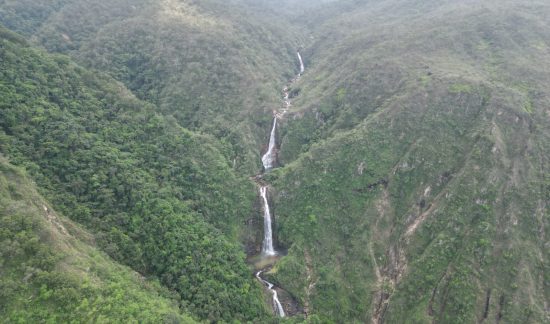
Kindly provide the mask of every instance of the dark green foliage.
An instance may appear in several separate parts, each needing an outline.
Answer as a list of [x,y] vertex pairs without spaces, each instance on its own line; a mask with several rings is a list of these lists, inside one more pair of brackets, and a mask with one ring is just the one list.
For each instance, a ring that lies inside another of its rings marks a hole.
[[34,32],[52,15],[64,5],[68,4],[72,0],[0,0],[0,22],[9,29],[14,30],[26,35],[32,34]]
[[[116,79],[122,82],[139,98],[155,104],[163,115],[173,116],[177,122],[185,128],[213,135],[227,146],[223,153],[235,168],[248,175],[260,171],[258,147],[262,145],[270,119],[265,117],[280,104],[280,90],[295,68],[295,52],[297,48],[294,29],[280,24],[280,18],[258,6],[246,6],[238,2],[217,1],[143,0],[138,1],[116,0],[87,1],[67,0],[56,13],[34,10],[36,6],[20,7],[13,16],[0,17],[0,23],[9,24],[13,21],[35,21],[38,26],[30,33],[38,44],[51,51],[69,54],[81,65],[107,72]],[[27,29],[14,25],[16,31],[27,32]],[[51,19],[45,20],[41,16],[49,14]]]
[[158,284],[147,282],[128,269],[117,264],[91,246],[81,241],[86,235],[75,225],[57,215],[36,192],[24,173],[7,163],[4,158],[0,157],[0,270],[0,316],[3,322],[16,323],[43,322],[127,322],[156,323],[160,322],[183,323],[192,323],[191,318],[180,314],[176,300],[167,291],[159,288]]
[[249,211],[254,193],[253,187],[246,181],[237,178],[220,152],[224,148],[208,137],[190,133],[156,113],[154,107],[137,100],[121,85],[105,77],[99,77],[75,65],[64,56],[50,56],[3,39],[1,45],[0,109],[1,149],[15,163],[26,167],[57,209],[96,232],[99,243],[110,255],[141,273],[155,275],[167,286],[179,292],[186,308],[203,318],[212,320],[249,319],[262,315],[259,292],[251,277],[240,246],[234,243],[238,234],[237,226]]

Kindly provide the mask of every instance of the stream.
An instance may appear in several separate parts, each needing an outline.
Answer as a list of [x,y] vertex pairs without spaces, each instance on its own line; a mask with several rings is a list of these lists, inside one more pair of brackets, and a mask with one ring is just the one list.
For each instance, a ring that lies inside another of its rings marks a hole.
[[[297,51],[297,55],[300,67],[300,71],[283,89],[283,94],[284,106],[280,111],[274,112],[273,121],[267,150],[262,157],[263,173],[267,172],[276,167],[277,161],[277,145],[276,141],[277,119],[286,114],[291,105],[290,96],[290,86],[300,78],[305,69],[301,54]],[[260,194],[263,203],[264,231],[264,235],[261,253],[262,257],[272,257],[278,254],[273,244],[272,218],[268,198],[268,186],[260,183]],[[255,275],[258,280],[272,293],[273,303],[273,308],[277,316],[281,317],[285,317],[285,311],[278,297],[278,293],[273,284],[266,280],[261,276],[269,267],[257,271]]]
[[279,301],[277,292],[274,288],[273,290],[274,285],[260,277],[263,270],[261,270],[256,273],[256,278],[265,285],[272,292],[273,298],[273,306],[276,311],[277,315],[280,317],[285,317],[285,313],[281,303]]

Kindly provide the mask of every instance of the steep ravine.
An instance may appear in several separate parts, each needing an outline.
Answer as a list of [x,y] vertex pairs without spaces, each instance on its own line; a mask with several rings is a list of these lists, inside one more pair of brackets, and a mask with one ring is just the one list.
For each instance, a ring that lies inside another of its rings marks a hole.
[[277,145],[276,136],[278,119],[283,117],[288,111],[291,105],[289,94],[291,85],[297,81],[303,73],[305,69],[301,54],[297,52],[300,71],[283,89],[283,94],[284,104],[282,109],[274,112],[273,121],[271,129],[267,151],[262,156],[263,173],[252,178],[259,187],[259,191],[262,202],[263,217],[264,219],[262,248],[258,260],[259,269],[255,273],[255,277],[272,293],[273,309],[274,313],[279,317],[284,317],[288,314],[295,314],[299,312],[295,302],[288,303],[286,307],[292,309],[287,312],[279,299],[278,290],[288,295],[281,287],[277,287],[272,283],[266,280],[262,275],[270,270],[277,261],[279,253],[274,246],[274,239],[272,225],[272,216],[268,196],[269,186],[261,180],[263,174],[277,167]]

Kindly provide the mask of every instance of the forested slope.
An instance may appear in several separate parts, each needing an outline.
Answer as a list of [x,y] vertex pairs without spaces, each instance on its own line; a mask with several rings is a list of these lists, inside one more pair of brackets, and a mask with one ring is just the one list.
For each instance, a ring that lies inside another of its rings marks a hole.
[[235,175],[222,153],[225,147],[211,138],[184,130],[176,122],[158,114],[154,106],[140,101],[121,85],[108,77],[88,72],[63,56],[52,56],[30,47],[16,35],[2,29],[0,71],[0,144],[1,152],[14,163],[27,169],[43,193],[57,210],[88,227],[97,235],[99,245],[114,258],[145,275],[155,276],[166,286],[180,293],[184,307],[202,318],[219,319],[252,319],[264,314],[259,291],[245,263],[243,250],[238,242],[240,225],[251,211],[254,194],[251,184]]
[[[0,17],[0,22],[32,37],[35,43],[43,46],[50,51],[66,53],[85,66],[105,71],[124,84],[140,99],[156,104],[161,114],[173,116],[184,127],[212,134],[231,145],[225,155],[241,171],[252,174],[259,170],[259,149],[270,121],[269,112],[281,105],[279,95],[283,84],[293,75],[296,68],[295,52],[300,43],[297,31],[278,16],[266,13],[261,6],[248,6],[242,1],[228,1],[211,0],[205,1],[151,0],[129,1],[124,0],[100,1],[65,0],[57,4],[58,11],[43,11],[49,1],[42,0],[28,4],[17,3],[3,6],[6,15]],[[34,21],[33,28],[19,25],[21,20]]]
[[195,322],[189,317],[181,315],[176,298],[156,283],[150,282],[131,270],[114,262],[94,246],[93,236],[82,230],[79,226],[57,214],[51,207],[37,192],[35,187],[24,172],[8,163],[6,159],[0,156],[0,254],[2,262],[0,264],[0,315],[3,322],[25,323],[34,322],[108,321],[113,322],[173,322],[190,323]]
[[291,249],[273,272],[274,279],[297,295],[310,310],[328,320],[344,321],[470,323],[474,322],[541,323],[548,319],[548,232],[550,95],[546,86],[550,78],[548,25],[545,18],[550,12],[546,2],[492,1],[461,3],[450,1],[372,1],[357,5],[345,15],[325,18],[306,57],[311,65],[294,90],[301,94],[295,101],[295,113],[284,126],[280,159],[288,165],[270,175],[279,195],[275,201],[279,240]]

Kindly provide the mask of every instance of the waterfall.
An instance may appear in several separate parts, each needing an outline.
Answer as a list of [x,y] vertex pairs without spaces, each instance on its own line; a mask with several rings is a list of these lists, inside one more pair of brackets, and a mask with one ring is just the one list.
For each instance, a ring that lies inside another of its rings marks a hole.
[[270,138],[267,151],[262,157],[262,163],[264,167],[265,170],[267,171],[273,168],[276,160],[276,154],[275,150],[276,142],[276,135],[277,119],[278,118],[274,117],[272,130],[271,131]]
[[273,239],[272,228],[271,215],[269,206],[267,198],[267,186],[263,186],[260,188],[260,192],[264,205],[264,238],[262,246],[262,254],[270,256],[277,255],[273,247]]
[[266,285],[268,289],[272,292],[273,298],[273,306],[275,310],[276,310],[279,317],[285,317],[285,313],[281,303],[279,301],[277,292],[274,288],[273,290],[274,285],[271,283],[261,278],[260,276],[263,271],[261,270],[256,273],[256,278],[261,282]]
[[[260,186],[260,194],[262,198],[264,207],[264,238],[262,246],[262,254],[268,256],[273,256],[277,254],[273,246],[273,237],[272,230],[271,215],[268,201],[267,196],[267,186]],[[285,317],[285,313],[281,303],[280,303],[277,292],[274,288],[274,285],[261,277],[262,269],[256,273],[256,278],[262,283],[267,286],[268,290],[272,292],[273,298],[273,307],[276,311],[279,317]]]
[[298,51],[297,53],[298,58],[300,65],[300,71],[299,75],[303,74],[305,70],[304,64],[300,53]]
[[[273,125],[271,131],[267,152],[261,158],[264,169],[264,173],[274,168],[276,163],[276,140],[277,116],[283,116],[291,106],[290,93],[290,86],[297,81],[304,72],[305,68],[302,58],[299,52],[296,53],[300,64],[300,71],[298,75],[291,80],[283,89],[284,108],[274,114]],[[264,221],[264,237],[262,245],[262,256],[273,256],[278,255],[273,246],[272,220],[267,196],[267,186],[258,180],[260,187],[260,194],[263,201]],[[285,317],[286,315],[282,305],[279,300],[277,292],[273,284],[263,279],[261,275],[266,268],[255,273],[256,278],[264,285],[265,285],[272,294],[273,298],[273,307],[279,317]]]
[[274,289],[272,289],[273,285],[272,284],[268,282],[268,283],[271,287],[268,288],[273,292],[273,295],[274,307],[277,309],[279,317],[285,317],[285,313],[283,308],[278,298],[277,291]]

